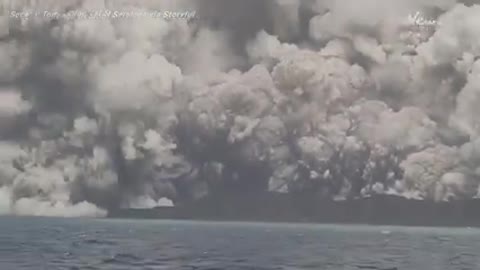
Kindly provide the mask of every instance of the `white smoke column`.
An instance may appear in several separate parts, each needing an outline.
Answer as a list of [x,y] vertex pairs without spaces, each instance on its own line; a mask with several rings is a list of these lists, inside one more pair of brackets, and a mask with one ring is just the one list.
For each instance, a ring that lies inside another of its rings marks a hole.
[[457,102],[456,112],[452,115],[450,120],[452,125],[462,130],[468,134],[473,138],[478,138],[480,133],[478,120],[475,116],[478,110],[476,104],[480,97],[480,90],[479,86],[480,80],[480,62],[476,61],[473,66],[467,78],[467,82],[465,86],[458,95],[456,100]]
[[10,196],[11,192],[12,191],[8,190],[8,187],[4,187],[0,188],[0,215],[6,215],[11,213],[11,201],[12,201]]
[[401,167],[405,170],[405,176],[404,180],[408,189],[418,192],[420,197],[430,199],[441,200],[444,196],[441,194],[437,194],[438,188],[437,190],[438,185],[442,185],[445,181],[449,181],[452,177],[451,175],[446,175],[442,180],[442,176],[454,170],[459,164],[459,157],[457,149],[439,145],[433,148],[429,148],[423,151],[409,155],[406,160],[401,163]]
[[[478,145],[479,125],[477,116],[479,63],[479,5],[466,6],[453,0],[418,1],[368,0],[359,5],[355,0],[277,1],[248,1],[241,5],[216,1],[82,1],[15,1],[1,7],[3,11],[49,10],[65,13],[69,10],[163,11],[199,11],[193,20],[153,18],[109,18],[84,20],[62,19],[57,20],[0,18],[0,84],[0,214],[71,216],[104,216],[107,210],[122,207],[152,207],[187,201],[220,191],[224,195],[262,190],[293,192],[311,188],[312,194],[344,198],[380,193],[389,193],[435,200],[472,197],[477,189],[480,169]],[[408,16],[416,13],[439,21],[438,25],[420,28],[409,24]]]
[[52,204],[48,202],[42,201],[38,201],[34,199],[28,198],[22,198],[16,202],[13,208],[13,214],[19,215],[42,216],[50,216],[73,217],[101,217],[106,215],[105,210],[99,210],[96,206],[92,204],[87,202],[83,202],[73,205],[60,201],[56,201]]
[[458,4],[451,10],[439,17],[439,25],[434,35],[430,40],[419,47],[419,52],[426,60],[429,65],[439,65],[443,64],[454,63],[456,59],[466,53],[470,53],[477,56],[480,52],[478,36],[478,25],[479,27],[478,15],[480,11],[480,7],[476,5],[468,7],[462,4]]

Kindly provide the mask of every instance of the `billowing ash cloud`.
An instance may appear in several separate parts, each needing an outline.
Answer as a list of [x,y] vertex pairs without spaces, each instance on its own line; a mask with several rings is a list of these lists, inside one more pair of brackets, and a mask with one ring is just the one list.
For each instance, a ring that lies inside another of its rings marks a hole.
[[[3,2],[0,26],[0,214],[71,216],[103,216],[111,209],[122,207],[150,207],[175,203],[181,204],[212,194],[224,196],[264,191],[297,193],[306,191],[313,196],[341,199],[385,193],[430,200],[445,200],[477,197],[480,180],[480,121],[478,117],[480,97],[480,6],[460,0],[364,0],[359,7],[358,0],[287,0],[113,1],[101,0],[41,1],[17,1]],[[107,10],[113,12],[101,18],[79,18],[81,13]],[[164,19],[165,12],[186,12],[191,18]],[[155,18],[139,13],[148,11],[163,15]],[[55,13],[74,17],[50,17]]]

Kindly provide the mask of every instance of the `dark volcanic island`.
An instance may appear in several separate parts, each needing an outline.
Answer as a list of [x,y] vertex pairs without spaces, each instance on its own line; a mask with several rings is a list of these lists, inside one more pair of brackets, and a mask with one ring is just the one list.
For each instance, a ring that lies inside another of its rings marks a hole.
[[217,198],[213,196],[205,198],[189,204],[171,207],[158,207],[150,209],[121,209],[110,212],[109,217],[114,218],[178,219],[197,220],[236,221],[289,222],[329,223],[392,225],[419,226],[480,227],[480,199],[460,200],[445,202],[436,202],[424,200],[407,199],[403,197],[392,195],[376,195],[364,198],[336,201],[328,199],[319,199],[313,200],[287,194],[269,192],[262,194],[253,194],[249,196]]

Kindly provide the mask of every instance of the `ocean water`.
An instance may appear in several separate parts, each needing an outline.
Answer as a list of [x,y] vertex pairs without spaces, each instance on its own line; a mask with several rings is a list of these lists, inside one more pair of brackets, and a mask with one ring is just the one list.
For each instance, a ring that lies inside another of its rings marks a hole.
[[35,269],[129,269],[180,269],[214,270],[227,269],[255,269],[270,270],[316,269],[327,270],[374,269],[403,270],[480,269],[480,230],[467,228],[461,229],[432,228],[384,227],[371,226],[240,223],[222,223],[144,220],[76,219],[0,217],[0,270]]

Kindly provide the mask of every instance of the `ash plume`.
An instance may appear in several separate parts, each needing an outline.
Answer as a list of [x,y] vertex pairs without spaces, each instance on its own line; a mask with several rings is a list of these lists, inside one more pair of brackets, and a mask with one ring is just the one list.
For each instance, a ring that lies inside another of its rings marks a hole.
[[[480,183],[480,120],[477,116],[480,99],[480,4],[458,0],[362,0],[359,6],[357,0],[246,0],[116,1],[100,0],[40,1],[17,0],[1,2],[0,34],[0,214],[63,216],[104,216],[109,210],[124,207],[152,207],[168,204],[182,204],[213,194],[225,196],[267,191],[295,193],[308,191],[310,195],[336,199],[346,199],[382,193],[435,201],[477,197]],[[187,17],[174,19],[168,12],[185,13]],[[85,19],[81,14],[97,15]]]

